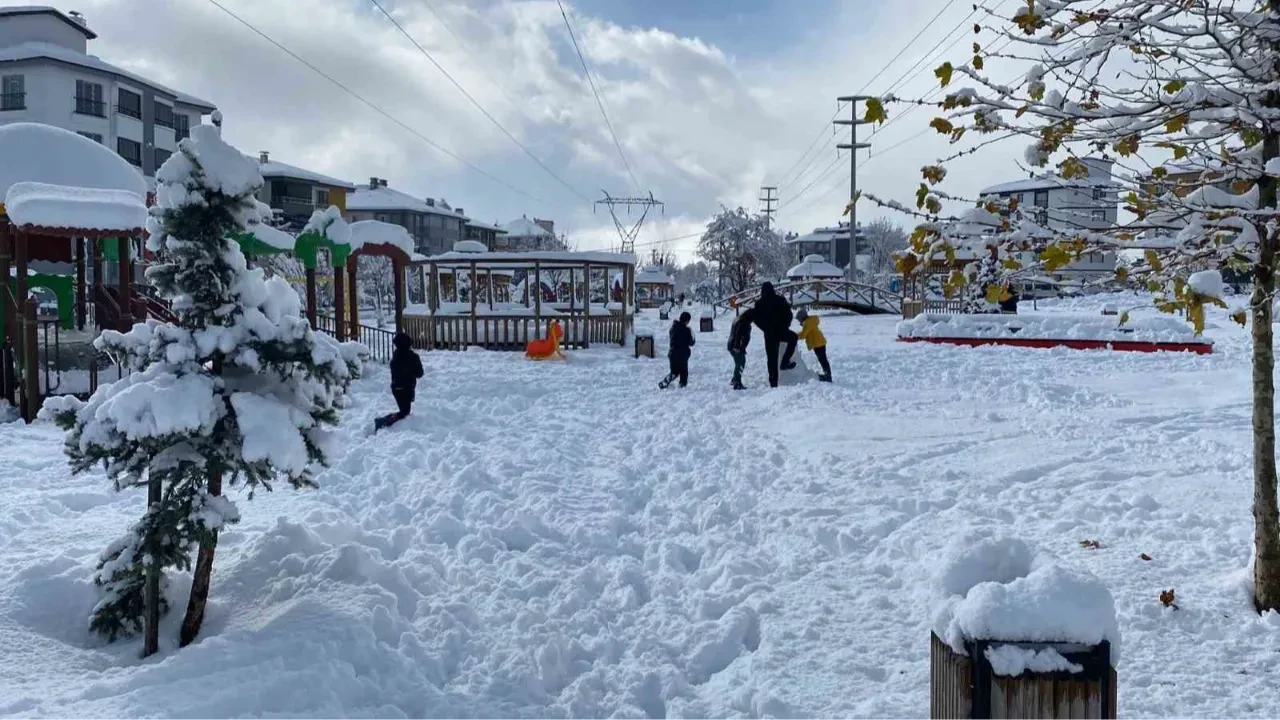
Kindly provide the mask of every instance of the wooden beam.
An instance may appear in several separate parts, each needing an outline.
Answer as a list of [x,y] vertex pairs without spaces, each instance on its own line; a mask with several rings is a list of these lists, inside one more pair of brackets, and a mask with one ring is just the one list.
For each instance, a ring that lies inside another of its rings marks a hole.
[[131,329],[133,324],[132,309],[132,279],[131,238],[120,236],[117,240],[118,248],[118,290],[120,309],[120,316],[117,324],[120,331],[125,332]]
[[[470,267],[468,279],[470,307],[471,321],[471,333],[470,344],[477,344],[478,338],[477,303],[479,284],[476,272],[477,268],[476,264],[473,260]],[[455,284],[457,279],[455,271]]]
[[[76,238],[72,240],[73,244],[75,260],[75,327],[82,332],[85,328],[87,314],[86,287],[86,270],[85,243],[89,242],[84,238]],[[7,267],[3,271],[4,276],[8,276]]]
[[[359,338],[359,322],[358,281],[358,257],[353,254],[348,257],[347,268],[347,273],[350,280],[347,293],[349,312],[349,319],[350,331],[347,336],[357,339]],[[397,330],[400,328],[397,319]]]
[[[399,260],[393,258],[394,289],[395,309],[395,330],[398,333],[403,331],[403,321],[405,305],[405,269]],[[355,283],[355,277],[353,273],[352,285],[354,289]]]
[[313,330],[317,329],[317,303],[316,270],[308,266],[305,270],[305,276],[306,308],[308,320]]
[[345,308],[346,304],[345,289],[345,281],[346,269],[345,264],[333,264],[334,330],[336,339],[342,341],[346,339],[345,327],[346,317]]

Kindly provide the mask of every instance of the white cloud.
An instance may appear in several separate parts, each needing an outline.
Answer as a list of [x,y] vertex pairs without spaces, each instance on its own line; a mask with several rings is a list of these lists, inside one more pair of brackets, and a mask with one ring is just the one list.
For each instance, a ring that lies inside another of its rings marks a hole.
[[[227,137],[246,151],[268,150],[281,160],[361,182],[373,174],[414,195],[444,196],[479,219],[504,221],[524,214],[550,218],[577,234],[579,247],[605,247],[617,236],[605,214],[592,212],[602,187],[617,196],[634,192],[577,61],[554,0],[431,0],[431,4],[484,64],[479,66],[420,0],[387,3],[409,32],[505,127],[587,198],[575,196],[544,172],[483,116],[366,0],[310,0],[306,3],[221,0],[228,8],[395,117],[492,174],[550,203],[539,205],[440,155],[409,133],[365,107],[204,0],[81,0],[90,26],[101,35],[92,52],[164,83],[214,101],[224,111]],[[721,204],[756,208],[759,184],[774,181],[792,165],[834,108],[835,96],[856,92],[918,29],[935,9],[888,1],[848,3],[832,17],[815,16],[812,37],[756,58],[732,57],[710,43],[654,28],[626,28],[577,12],[575,26],[624,149],[643,188],[667,203],[667,214],[642,234],[647,243],[692,232]],[[927,135],[883,157],[859,158],[861,186],[903,200],[912,197],[920,166],[947,152],[946,142]],[[847,197],[847,165],[843,164],[780,212],[780,227],[801,232],[837,220]],[[949,186],[964,191],[1017,175],[1014,147],[956,165]],[[968,5],[957,5],[871,88],[878,92],[969,12]],[[921,130],[932,113],[922,111],[872,138],[882,149]],[[825,130],[816,171],[835,158],[834,138]],[[915,95],[929,89],[933,74],[927,70],[903,91]],[[780,188],[782,202],[789,202],[807,180]],[[687,259],[695,240],[676,245]],[[881,214],[862,203],[863,218]]]

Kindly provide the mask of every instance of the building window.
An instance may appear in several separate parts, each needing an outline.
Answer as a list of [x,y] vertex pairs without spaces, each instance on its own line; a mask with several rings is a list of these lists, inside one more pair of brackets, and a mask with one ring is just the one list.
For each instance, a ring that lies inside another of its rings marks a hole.
[[1093,201],[1102,201],[1106,199],[1106,192],[1105,188],[1099,187],[1095,187],[1093,190]]
[[158,148],[154,148],[153,151],[153,157],[156,170],[161,167],[164,163],[173,154],[169,151]]
[[105,117],[105,106],[103,100],[103,85],[81,80],[77,80],[75,100],[75,113],[99,117]]
[[137,166],[141,166],[141,143],[123,138],[117,138],[117,150],[119,155],[131,164]]
[[190,118],[188,115],[175,113],[173,116],[175,135],[175,139],[180,140],[189,137],[190,133]]
[[92,140],[100,144],[103,144],[103,137],[101,134],[85,132],[78,132],[77,134]]
[[0,111],[25,110],[25,75],[6,75],[0,78]]
[[1093,221],[1098,222],[1106,222],[1106,210],[1093,210],[1091,215]]
[[315,191],[315,205],[320,208],[327,208],[330,204],[330,193],[328,189],[316,188]]
[[1034,205],[1041,208],[1048,208],[1048,190],[1036,190],[1034,194]]
[[124,89],[118,89],[117,113],[141,120],[142,116],[142,99],[140,94]]
[[174,128],[174,113],[172,107],[157,101],[154,104],[154,124],[161,127]]

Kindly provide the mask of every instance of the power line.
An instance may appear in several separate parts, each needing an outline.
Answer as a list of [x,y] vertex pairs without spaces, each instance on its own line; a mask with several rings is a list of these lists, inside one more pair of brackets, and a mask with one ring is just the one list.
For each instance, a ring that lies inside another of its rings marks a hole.
[[619,154],[637,192],[640,192],[640,186],[623,150],[606,110],[602,99],[595,84],[582,51],[578,43],[570,21],[561,1],[556,0],[576,53],[579,58],[590,87],[594,95],[601,113]]
[[788,184],[788,178],[792,173],[818,144],[821,140],[828,129],[831,123],[839,114],[842,107],[839,101],[837,108],[829,120],[823,124],[809,145],[799,158],[778,181],[779,186],[784,186]]
[[441,13],[437,11],[432,0],[423,0],[426,7],[436,19],[475,64],[480,71],[503,95],[506,100],[515,108],[523,112],[522,106],[516,103],[502,83],[492,76],[486,68],[485,63],[480,60],[467,42],[462,39],[453,29]]
[[947,9],[957,1],[955,0],[948,0],[940,10],[932,17],[928,23],[917,32],[915,36],[903,46],[895,56],[891,59],[869,80],[865,84],[863,90],[856,94],[860,95],[864,95],[878,77],[882,74],[895,62],[901,57],[914,42],[936,22]]
[[207,0],[213,5],[282,51],[377,113],[398,125],[421,140],[440,153],[454,160],[469,169],[523,196],[548,206],[549,202],[525,191],[465,160],[455,153],[445,148],[376,105],[347,86],[326,73],[253,25],[222,5],[216,0]]
[[378,0],[369,0],[373,5],[386,16],[407,39],[490,121],[532,160],[559,183],[584,201],[591,202],[588,198],[568,183],[534,154],[518,139],[510,132],[491,114],[446,70],[431,55]]

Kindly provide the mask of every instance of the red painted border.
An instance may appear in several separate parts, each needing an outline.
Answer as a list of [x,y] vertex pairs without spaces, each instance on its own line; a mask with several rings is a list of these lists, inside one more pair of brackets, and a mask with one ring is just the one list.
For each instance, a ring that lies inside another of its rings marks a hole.
[[1059,339],[1002,338],[899,337],[898,342],[924,342],[936,344],[947,344],[973,347],[997,345],[1002,346],[1034,348],[1065,347],[1078,350],[1101,349],[1134,352],[1190,352],[1198,354],[1212,354],[1213,346],[1209,343],[1184,343]]

